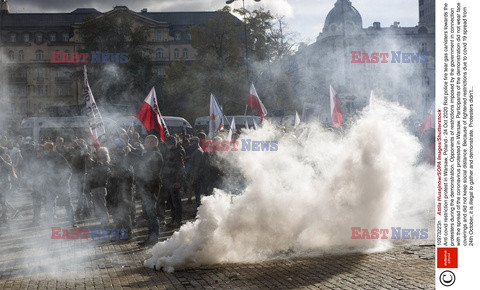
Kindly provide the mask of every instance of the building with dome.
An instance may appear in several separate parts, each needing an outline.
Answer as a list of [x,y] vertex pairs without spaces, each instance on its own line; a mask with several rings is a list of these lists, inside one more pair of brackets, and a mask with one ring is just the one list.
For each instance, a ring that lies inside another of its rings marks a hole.
[[[329,84],[335,88],[343,102],[343,111],[348,119],[367,104],[372,89],[376,96],[400,103],[414,112],[411,120],[413,124],[421,122],[435,99],[435,0],[419,0],[419,24],[414,27],[403,27],[394,18],[391,25],[384,26],[378,21],[365,28],[361,14],[350,0],[337,0],[325,19],[324,26],[315,43],[300,49],[294,57],[298,81],[297,90],[305,102],[320,104],[322,122],[329,124]],[[383,53],[387,62],[377,61],[371,57]]]

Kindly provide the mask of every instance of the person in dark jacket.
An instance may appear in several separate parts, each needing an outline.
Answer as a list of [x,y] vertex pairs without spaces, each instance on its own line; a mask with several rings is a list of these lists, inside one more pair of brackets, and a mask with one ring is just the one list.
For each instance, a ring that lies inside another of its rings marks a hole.
[[10,176],[12,172],[12,166],[8,159],[8,156],[4,156],[6,151],[2,148],[0,148],[0,205],[1,209],[0,212],[1,214],[0,218],[0,222],[7,222],[7,216],[6,195],[9,190],[11,186],[10,181]]
[[74,218],[72,205],[70,195],[70,181],[72,173],[72,170],[67,160],[60,154],[54,150],[54,144],[51,142],[46,142],[43,147],[44,151],[43,165],[43,169],[45,173],[43,184],[43,191],[46,201],[47,213],[53,213],[50,220],[52,223],[55,216],[55,211],[56,203],[60,202],[64,203],[68,218],[72,226],[74,226]]
[[131,215],[132,207],[134,208],[133,191],[133,184],[134,178],[133,173],[133,167],[130,163],[129,156],[130,152],[130,148],[121,138],[114,141],[115,146],[111,151],[111,176],[109,184],[108,194],[110,195],[113,202],[111,211],[117,229],[127,229],[129,233],[128,236],[131,237],[132,219]]
[[190,155],[190,170],[188,176],[189,181],[193,185],[197,207],[200,206],[200,199],[202,194],[205,194],[205,190],[204,171],[205,170],[204,153],[202,149],[199,144],[201,140],[197,137],[192,137],[190,140],[191,145],[189,149],[192,151]]
[[185,152],[182,147],[178,145],[175,136],[170,136],[166,138],[166,145],[164,157],[165,163],[163,170],[163,180],[166,192],[171,203],[171,210],[172,226],[177,227],[181,225],[182,219],[182,207],[180,191],[182,185],[185,181],[185,170],[184,166]]
[[159,232],[159,222],[156,209],[162,183],[161,176],[162,176],[163,158],[158,148],[158,138],[154,135],[148,135],[145,139],[145,151],[138,162],[136,174],[137,187],[139,190],[139,194],[145,209],[145,213],[147,218],[148,232],[148,238],[140,245],[151,245],[158,242]]
[[90,170],[87,177],[87,185],[86,192],[89,192],[91,194],[94,206],[94,211],[97,218],[100,218],[102,227],[109,227],[109,217],[108,210],[106,204],[107,189],[108,181],[110,173],[110,158],[108,149],[104,147],[101,147],[97,149],[95,156],[96,157],[93,161],[93,166]]

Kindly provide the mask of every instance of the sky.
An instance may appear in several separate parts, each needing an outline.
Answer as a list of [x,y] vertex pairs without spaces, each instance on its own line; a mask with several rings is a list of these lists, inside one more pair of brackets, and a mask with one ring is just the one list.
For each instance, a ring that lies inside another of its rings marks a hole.
[[[225,0],[8,0],[11,13],[60,12],[70,12],[77,8],[95,8],[102,12],[110,10],[117,5],[124,5],[134,11],[139,11],[143,8],[147,8],[150,12],[173,11],[212,11],[220,9],[225,5]],[[246,9],[253,9],[262,7],[278,16],[285,16],[289,31],[293,33],[295,42],[313,43],[323,27],[326,15],[333,7],[336,0],[262,0],[258,2],[251,0],[245,0]],[[405,27],[418,25],[418,0],[351,0],[353,5],[361,14],[364,28],[371,26],[374,21],[380,21],[382,26],[390,26],[395,21],[399,21],[401,26]],[[242,6],[242,0],[237,0],[232,4],[234,9]]]

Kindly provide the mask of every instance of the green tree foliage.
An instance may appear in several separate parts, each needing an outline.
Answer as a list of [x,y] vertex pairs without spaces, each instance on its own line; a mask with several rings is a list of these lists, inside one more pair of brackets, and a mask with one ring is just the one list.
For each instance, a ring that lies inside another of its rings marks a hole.
[[[290,69],[284,69],[282,60],[290,55],[292,51],[292,46],[285,31],[285,24],[283,18],[273,16],[269,11],[255,10],[251,12],[241,9],[236,11],[241,17],[245,16],[247,32],[248,59],[245,55],[245,30],[244,23],[232,15],[229,7],[225,6],[205,25],[191,27],[192,39],[192,46],[197,50],[196,61],[189,65],[182,61],[173,63],[168,69],[165,90],[162,94],[164,98],[164,105],[167,112],[182,116],[192,120],[196,117],[209,115],[209,97],[211,92],[215,95],[223,106],[225,114],[230,115],[243,114],[248,96],[250,84],[253,80],[262,100],[269,110],[282,109],[287,111],[296,110],[293,86],[293,78],[288,75]],[[247,78],[247,68],[246,61],[248,61],[248,81]]]
[[89,81],[95,96],[99,103],[105,102],[110,105],[129,106],[130,110],[134,110],[144,99],[140,96],[145,96],[150,89],[154,84],[158,84],[161,80],[154,74],[152,61],[149,55],[151,52],[148,46],[148,28],[134,23],[130,14],[126,11],[117,11],[111,14],[106,14],[99,18],[89,20],[82,23],[79,30],[84,46],[82,50],[86,52],[96,51],[116,53],[124,52],[128,53],[128,62],[107,64],[103,63],[95,64],[91,63],[87,64],[88,70]]

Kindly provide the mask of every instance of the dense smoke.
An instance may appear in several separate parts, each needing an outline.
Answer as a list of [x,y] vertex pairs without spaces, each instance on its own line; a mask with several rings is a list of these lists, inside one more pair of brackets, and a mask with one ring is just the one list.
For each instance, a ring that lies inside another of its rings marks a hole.
[[[152,257],[144,262],[147,267],[172,271],[177,268],[227,262],[253,262],[280,257],[314,254],[386,249],[390,246],[388,240],[361,240],[351,239],[351,227],[374,228],[428,228],[431,215],[430,202],[430,185],[427,181],[432,179],[433,170],[422,165],[416,165],[418,154],[421,148],[417,138],[410,134],[403,123],[409,114],[407,110],[394,104],[377,100],[373,108],[364,110],[359,118],[344,134],[326,130],[313,124],[303,129],[309,131],[298,138],[288,135],[267,124],[260,130],[248,132],[240,137],[255,140],[279,140],[278,151],[270,152],[229,152],[223,157],[238,168],[245,177],[247,186],[241,195],[233,195],[217,189],[214,195],[203,199],[195,222],[186,224],[168,240],[157,244],[151,251]],[[434,235],[430,227],[429,236]]]

